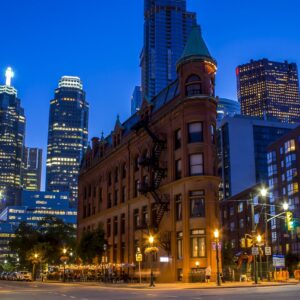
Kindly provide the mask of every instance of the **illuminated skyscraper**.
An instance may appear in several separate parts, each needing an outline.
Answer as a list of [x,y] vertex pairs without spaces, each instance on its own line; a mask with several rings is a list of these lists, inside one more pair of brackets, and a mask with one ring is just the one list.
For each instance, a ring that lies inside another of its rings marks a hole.
[[34,148],[24,147],[23,157],[22,178],[22,187],[24,190],[33,191],[40,191],[41,187],[41,181],[42,159],[42,149]]
[[266,59],[255,61],[251,60],[250,63],[238,66],[236,70],[237,77],[238,95],[239,102],[241,103],[241,110],[243,115],[256,116],[269,120],[274,119],[284,122],[300,122],[300,108],[299,87],[297,65],[294,63],[289,63],[286,61],[282,63],[278,62],[273,62]]
[[6,84],[1,86],[0,87],[0,208],[5,206],[18,204],[20,198],[21,176],[21,168],[24,139],[25,129],[25,122],[24,109],[21,107],[20,100],[17,96],[17,90],[11,86],[11,80],[14,74],[11,68],[8,68],[6,72]]
[[196,25],[196,13],[191,13],[186,11],[186,0],[144,0],[144,44],[141,56],[140,64],[142,69],[142,95],[151,98],[159,93],[163,89],[167,87],[171,82],[175,80],[177,76],[176,69],[176,64],[181,56],[189,34],[193,26]]
[[70,201],[72,205],[76,205],[78,194],[77,184],[78,178],[78,174],[81,161],[88,144],[88,121],[89,105],[86,101],[82,83],[79,77],[63,76],[59,82],[59,86],[55,91],[54,99],[50,103],[49,125],[48,138],[47,160],[46,181],[46,190],[56,192],[70,192]]

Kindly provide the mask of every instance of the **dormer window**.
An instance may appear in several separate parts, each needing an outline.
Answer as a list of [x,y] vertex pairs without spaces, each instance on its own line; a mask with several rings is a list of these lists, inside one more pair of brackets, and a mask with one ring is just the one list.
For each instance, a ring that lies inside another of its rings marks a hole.
[[201,79],[199,76],[195,75],[191,75],[186,81],[185,86],[186,92],[186,96],[190,96],[201,95],[202,93],[202,84]]

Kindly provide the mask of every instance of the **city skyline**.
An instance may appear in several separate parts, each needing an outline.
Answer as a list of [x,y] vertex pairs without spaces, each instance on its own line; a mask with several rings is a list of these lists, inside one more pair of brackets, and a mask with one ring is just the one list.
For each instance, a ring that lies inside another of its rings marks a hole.
[[[113,4],[100,4],[96,1],[90,1],[90,7],[83,7],[74,1],[70,7],[67,0],[59,5],[61,13],[54,25],[50,17],[57,7],[58,2],[54,1],[41,5],[34,5],[34,1],[26,2],[26,10],[21,1],[14,2],[17,17],[21,20],[27,18],[23,28],[14,23],[7,29],[7,33],[14,38],[12,44],[8,47],[0,49],[1,64],[0,68],[2,75],[0,80],[4,83],[4,72],[7,66],[12,66],[15,72],[12,85],[18,89],[27,120],[26,137],[26,144],[31,147],[42,147],[45,151],[47,143],[48,103],[58,79],[64,75],[78,76],[82,79],[91,107],[89,139],[103,131],[108,135],[116,120],[111,116],[119,114],[122,123],[130,114],[130,98],[132,87],[140,83],[139,55],[143,40],[143,1],[134,0],[130,2],[118,0],[119,10],[115,10]],[[275,1],[271,7],[258,1],[252,1],[251,7],[236,1],[231,1],[232,6],[227,7],[222,1],[217,1],[213,4],[206,1],[187,0],[187,10],[197,12],[197,21],[201,26],[209,47],[219,63],[217,82],[217,96],[237,99],[236,88],[235,68],[239,64],[248,62],[250,58],[257,59],[266,57],[272,60],[294,62],[299,65],[300,57],[298,52],[300,40],[297,36],[297,29],[300,25],[296,13],[297,9],[290,10],[284,19],[285,8],[280,7],[280,1]],[[69,32],[59,29],[69,20],[70,16],[79,11],[86,22],[80,22],[81,26]],[[101,24],[112,20],[104,14],[108,9],[115,12],[114,25],[108,30]],[[250,17],[257,11],[265,10],[269,13],[257,18],[254,26]],[[79,36],[83,37],[84,43],[72,47]],[[286,10],[291,6],[300,6],[294,1],[287,1]],[[12,4],[4,3],[3,11],[10,11]],[[118,89],[113,89],[116,78],[119,83]],[[4,24],[8,22],[8,16],[3,16]],[[131,17],[122,22],[126,13]],[[122,50],[117,46],[121,43],[125,45]],[[30,33],[29,45],[23,45],[29,38]],[[64,40],[63,47],[57,47]],[[265,27],[266,22],[270,27]]]

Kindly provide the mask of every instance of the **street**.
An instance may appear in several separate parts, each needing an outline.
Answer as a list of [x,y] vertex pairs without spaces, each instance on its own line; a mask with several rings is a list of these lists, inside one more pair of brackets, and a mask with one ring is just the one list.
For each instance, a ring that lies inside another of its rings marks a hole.
[[210,300],[215,299],[225,300],[244,299],[262,299],[266,300],[271,299],[299,299],[300,285],[281,286],[271,287],[232,288],[210,289],[181,289],[177,288],[171,289],[164,289],[160,288],[156,289],[120,288],[103,287],[95,285],[47,283],[42,283],[6,282],[2,281],[0,284],[0,300],[38,300],[67,299],[90,300],[94,299],[117,300],[142,299],[144,300],[153,299],[176,299],[181,300],[185,299],[198,300],[206,299]]

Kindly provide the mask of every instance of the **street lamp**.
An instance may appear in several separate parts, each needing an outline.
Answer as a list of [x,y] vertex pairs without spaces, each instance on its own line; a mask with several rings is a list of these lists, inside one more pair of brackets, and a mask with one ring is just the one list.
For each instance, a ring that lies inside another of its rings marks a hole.
[[219,263],[219,244],[218,246],[219,242],[219,231],[217,228],[214,232],[214,236],[216,245],[216,254],[217,270],[217,286],[221,286],[220,276]]
[[[259,263],[260,265],[259,264],[260,277],[262,281],[262,261],[261,250],[262,240],[262,236],[259,234],[257,237],[257,244],[259,247]],[[267,271],[268,273],[268,270]]]
[[150,280],[150,287],[155,287],[154,281],[153,270],[153,253],[152,249],[153,250],[154,237],[151,235],[150,235],[148,240],[149,240],[150,247],[151,262],[150,269],[151,267]]
[[289,204],[286,202],[284,202],[283,205],[283,210],[286,211],[289,209]]
[[66,255],[67,253],[67,249],[64,247],[62,251],[63,255],[60,259],[62,261],[63,265],[63,282],[65,282],[65,269],[66,263],[68,259],[67,255]]
[[33,275],[33,279],[35,282],[36,278],[36,266],[38,257],[38,253],[34,253],[33,258],[34,256],[33,263],[33,272],[32,270]]

